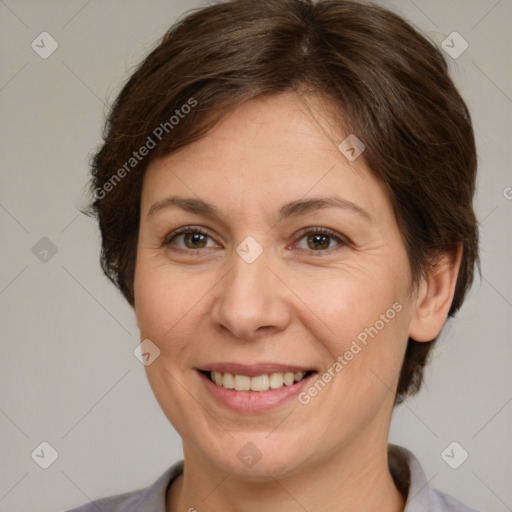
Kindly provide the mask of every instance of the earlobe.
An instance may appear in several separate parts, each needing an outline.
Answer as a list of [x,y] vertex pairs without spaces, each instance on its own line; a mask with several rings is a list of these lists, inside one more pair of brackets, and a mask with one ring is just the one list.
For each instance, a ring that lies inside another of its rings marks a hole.
[[444,252],[422,280],[418,288],[416,299],[416,306],[411,319],[409,337],[419,342],[430,342],[438,336],[447,318],[453,298],[462,257],[462,244],[459,244],[455,250]]

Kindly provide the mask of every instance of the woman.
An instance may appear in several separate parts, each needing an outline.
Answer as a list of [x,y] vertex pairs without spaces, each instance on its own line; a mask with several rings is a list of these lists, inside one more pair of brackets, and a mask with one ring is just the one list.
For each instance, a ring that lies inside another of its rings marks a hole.
[[405,449],[387,444],[392,408],[420,388],[426,358],[447,319],[460,308],[478,262],[477,225],[472,205],[476,168],[476,152],[469,112],[447,73],[446,64],[438,49],[398,16],[382,8],[345,0],[306,1],[294,0],[232,0],[197,10],[172,28],[124,86],[109,117],[104,142],[93,162],[91,213],[97,217],[102,235],[102,267],[134,308],[141,337],[140,356],[156,399],[183,441],[184,461],[173,465],[149,488],[83,505],[79,510],[174,512],[180,510],[364,511],[470,511],[458,501],[430,487],[418,461]]

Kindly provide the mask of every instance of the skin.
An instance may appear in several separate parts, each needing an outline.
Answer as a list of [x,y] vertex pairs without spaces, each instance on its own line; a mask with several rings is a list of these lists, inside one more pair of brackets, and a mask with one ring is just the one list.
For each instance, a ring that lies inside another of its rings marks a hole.
[[[167,512],[196,508],[201,511],[343,511],[378,510],[388,512],[403,510],[405,502],[393,483],[387,464],[387,441],[395,391],[408,337],[424,342],[433,339],[440,331],[448,313],[460,261],[460,251],[444,255],[432,272],[413,288],[408,258],[387,193],[360,158],[350,163],[336,147],[347,135],[333,128],[318,99],[287,93],[248,101],[225,117],[201,140],[151,163],[144,177],[135,281],[135,309],[142,340],[148,338],[160,349],[160,356],[146,368],[148,380],[164,413],[183,439],[185,471],[167,491]],[[374,324],[396,302],[402,309],[306,406],[293,398],[273,411],[252,415],[236,413],[212,401],[196,369],[213,361],[290,363],[326,371],[349,347],[358,334]],[[334,195],[355,204],[368,213],[368,218],[350,209],[326,208],[305,212],[278,222],[277,213],[284,204],[297,200]],[[169,206],[147,215],[152,205],[170,196],[199,198],[213,204],[221,213],[218,219]],[[256,260],[248,264],[234,249],[250,235],[264,250]],[[254,443],[262,457],[253,467],[245,467],[236,454],[248,442]],[[201,226],[209,235],[198,243],[182,235],[170,240],[169,234],[184,226]],[[334,231],[339,239],[328,237],[315,244],[310,229],[320,226]]]

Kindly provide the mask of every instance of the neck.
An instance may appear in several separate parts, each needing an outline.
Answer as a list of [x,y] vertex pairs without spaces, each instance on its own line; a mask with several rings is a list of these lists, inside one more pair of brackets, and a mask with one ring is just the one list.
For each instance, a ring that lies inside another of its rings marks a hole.
[[378,510],[382,512],[403,512],[405,500],[396,487],[389,470],[387,458],[387,444],[381,443],[378,450],[374,448],[375,444],[369,442],[360,447],[356,441],[334,453],[327,462],[315,465],[304,464],[302,471],[284,477],[274,478],[270,473],[267,481],[250,481],[235,473],[228,473],[217,470],[202,459],[197,452],[185,445],[185,472],[171,486],[167,499],[167,512],[175,512],[179,510],[222,510],[226,512],[259,512],[263,510],[270,512],[290,512],[300,510],[331,512],[343,512],[365,510]]

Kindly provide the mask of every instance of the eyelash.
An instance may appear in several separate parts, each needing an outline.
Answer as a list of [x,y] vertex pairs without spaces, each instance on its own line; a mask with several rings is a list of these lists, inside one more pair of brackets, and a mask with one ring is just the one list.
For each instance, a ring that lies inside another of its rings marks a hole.
[[[317,227],[319,228],[304,228],[300,233],[299,240],[300,240],[309,235],[315,235],[319,234],[328,236],[339,244],[338,245],[324,250],[313,250],[303,249],[310,253],[329,253],[334,249],[349,245],[349,241],[328,228]],[[207,231],[200,227],[196,226],[185,226],[168,234],[165,238],[162,245],[168,248],[172,245],[171,244],[179,235],[186,234],[201,234],[206,236],[213,240]],[[188,252],[200,251],[208,248],[191,249],[185,248],[177,248],[177,250]]]

